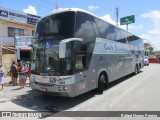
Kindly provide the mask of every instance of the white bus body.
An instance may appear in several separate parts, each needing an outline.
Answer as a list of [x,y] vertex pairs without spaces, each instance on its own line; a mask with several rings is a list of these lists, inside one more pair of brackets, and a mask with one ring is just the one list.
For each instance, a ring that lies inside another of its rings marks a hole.
[[132,73],[136,74],[139,73],[141,68],[143,68],[143,59],[144,55],[143,40],[140,38],[111,24],[106,22],[95,16],[83,10],[77,9],[68,9],[56,12],[49,15],[45,17],[41,18],[36,27],[32,49],[32,55],[31,88],[34,90],[39,91],[45,94],[50,94],[56,96],[61,96],[74,97],[87,92],[96,88],[99,92],[103,92],[104,88],[108,86],[108,82],[109,83],[122,77],[128,75]]

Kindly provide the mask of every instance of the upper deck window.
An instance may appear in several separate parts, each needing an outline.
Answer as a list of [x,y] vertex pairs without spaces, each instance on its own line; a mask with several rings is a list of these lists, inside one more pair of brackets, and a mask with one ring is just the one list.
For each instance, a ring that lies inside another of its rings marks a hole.
[[48,16],[39,21],[37,24],[35,32],[35,36],[42,37],[53,35],[58,35],[64,38],[68,38],[73,37],[74,25],[75,13],[71,11],[67,12],[65,12]]

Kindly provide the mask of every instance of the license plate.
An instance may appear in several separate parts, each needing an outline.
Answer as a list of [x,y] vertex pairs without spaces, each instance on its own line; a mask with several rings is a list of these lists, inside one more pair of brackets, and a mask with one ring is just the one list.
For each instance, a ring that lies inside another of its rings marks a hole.
[[40,88],[40,91],[46,92],[47,90],[47,88]]

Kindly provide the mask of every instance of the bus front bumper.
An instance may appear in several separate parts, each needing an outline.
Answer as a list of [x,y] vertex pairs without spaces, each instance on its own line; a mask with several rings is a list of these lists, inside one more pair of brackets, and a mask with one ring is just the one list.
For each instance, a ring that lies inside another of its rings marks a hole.
[[44,94],[46,94],[54,96],[60,96],[71,97],[75,97],[76,95],[74,91],[74,84],[66,85],[57,85],[49,84],[51,85],[47,84],[37,83],[31,81],[30,85],[31,85],[32,90],[38,91]]

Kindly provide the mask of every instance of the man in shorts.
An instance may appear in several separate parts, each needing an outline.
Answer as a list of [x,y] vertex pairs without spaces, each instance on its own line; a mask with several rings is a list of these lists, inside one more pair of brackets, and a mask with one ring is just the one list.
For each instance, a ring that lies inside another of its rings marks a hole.
[[3,86],[4,78],[4,71],[5,73],[4,67],[3,69],[1,62],[0,65],[0,82],[1,86],[2,86],[0,90],[3,90]]

